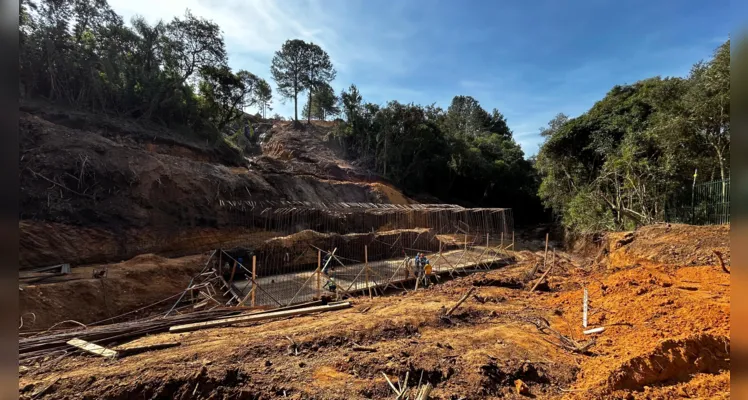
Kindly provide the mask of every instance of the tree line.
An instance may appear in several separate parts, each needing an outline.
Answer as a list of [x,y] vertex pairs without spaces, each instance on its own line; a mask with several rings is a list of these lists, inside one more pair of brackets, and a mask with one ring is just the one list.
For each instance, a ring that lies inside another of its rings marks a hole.
[[[182,17],[150,24],[141,17],[134,18],[129,25],[103,0],[22,0],[20,16],[20,61],[22,94],[27,97],[40,97],[88,110],[153,121],[208,139],[217,140],[241,121],[247,108],[256,106],[264,113],[272,109],[273,91],[268,83],[250,71],[230,69],[222,32],[217,24],[194,15],[188,10]],[[319,45],[294,38],[285,42],[272,58],[270,71],[276,85],[275,94],[294,102],[294,120],[298,120],[299,100],[306,93],[306,103],[300,112],[308,121],[343,116],[333,135],[350,157],[414,194],[425,194],[445,200],[474,205],[499,205],[521,209],[530,205],[540,209],[536,194],[538,179],[532,167],[513,138],[504,118],[497,110],[487,113],[473,97],[457,96],[446,111],[437,107],[390,102],[383,106],[365,102],[354,85],[337,95],[330,84],[337,76],[330,57]]]
[[[318,44],[291,38],[273,56],[270,68],[277,96],[294,102],[294,121],[299,121],[299,101],[304,102],[300,115],[308,121],[336,118],[337,122],[331,136],[352,160],[393,182],[413,196],[473,206],[512,207],[518,224],[545,220],[549,209],[570,231],[585,232],[628,228],[661,220],[671,194],[693,180],[694,171],[710,179],[729,177],[729,41],[718,48],[710,60],[696,64],[687,78],[653,78],[627,85],[617,85],[587,112],[573,119],[560,114],[539,132],[546,139],[536,157],[526,158],[499,110],[486,111],[473,97],[457,95],[446,109],[431,105],[404,104],[393,100],[383,105],[367,102],[354,84],[337,94],[331,85],[337,74],[330,57]],[[245,125],[246,109],[256,107],[264,118],[271,111],[274,91],[268,82],[248,71],[230,69],[221,27],[188,11],[183,16],[151,24],[136,16],[128,26],[103,0],[22,0],[19,25],[21,96],[39,97],[92,111],[152,121],[196,137],[217,141],[235,138],[230,132]]]
[[182,17],[150,24],[141,17],[133,18],[129,27],[111,8],[105,0],[21,0],[19,16],[21,96],[30,98],[39,97],[88,110],[159,122],[169,127],[210,139],[218,139],[221,131],[243,117],[245,108],[256,106],[264,113],[271,109],[272,91],[270,84],[253,73],[245,70],[234,71],[229,67],[223,35],[217,24],[194,15],[188,10]]
[[697,182],[730,178],[730,44],[729,39],[716,49],[711,60],[696,63],[686,78],[650,78],[628,85],[615,86],[587,112],[573,119],[559,113],[540,133],[546,138],[537,156],[536,166],[542,179],[538,194],[567,228],[576,232],[592,232],[627,229],[664,220],[667,207],[673,207],[673,195]]
[[427,194],[443,200],[471,206],[512,207],[517,223],[534,223],[542,219],[543,209],[537,196],[539,180],[535,170],[515,140],[504,116],[496,108],[489,113],[471,96],[455,96],[446,110],[434,105],[423,106],[392,101],[383,106],[365,101],[354,84],[340,94],[340,109],[344,117],[333,134],[352,158],[390,180],[410,193]]

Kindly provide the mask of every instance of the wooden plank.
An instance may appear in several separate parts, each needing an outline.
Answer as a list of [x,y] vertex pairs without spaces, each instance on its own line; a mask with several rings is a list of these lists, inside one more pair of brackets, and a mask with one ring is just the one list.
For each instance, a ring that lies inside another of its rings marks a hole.
[[241,297],[235,290],[233,286],[228,283],[221,275],[218,275],[218,277],[221,282],[228,290],[231,294],[233,299],[238,302],[240,302],[242,298]]
[[365,245],[364,248],[365,257],[365,261],[364,266],[366,274],[366,285],[368,289],[370,299],[371,297],[372,299],[372,291],[370,286],[369,285],[369,277],[368,256],[368,246]]
[[229,285],[233,284],[233,282],[237,266],[238,261],[234,261],[233,266],[228,283]]
[[555,264],[556,263],[552,261],[551,265],[549,266],[545,272],[532,287],[530,290],[531,292],[535,290],[537,287],[546,277],[551,271],[553,268]]
[[455,305],[446,312],[445,316],[450,316],[462,303],[466,301],[473,292],[475,289],[475,287],[471,287],[459,300]]
[[194,309],[200,308],[206,306],[208,304],[209,300],[206,299],[194,305],[193,308]]
[[110,357],[115,358],[118,356],[118,352],[77,338],[75,338],[68,341],[67,344],[71,345],[92,354],[104,357]]
[[64,263],[66,264],[61,264],[50,266],[36,268],[23,271],[21,272],[46,272],[54,270],[60,270],[56,272],[59,272],[65,274],[69,274],[70,272],[70,264]]
[[303,308],[299,309],[274,312],[265,313],[256,315],[247,315],[197,323],[181,325],[170,326],[169,333],[178,333],[210,328],[221,327],[237,323],[252,322],[291,316],[296,316],[319,312],[339,310],[352,306],[350,302],[346,302],[338,304],[314,307]]
[[253,284],[251,290],[251,306],[253,307],[255,306],[256,294],[256,288],[257,284],[256,277],[256,255],[252,255],[252,280]]

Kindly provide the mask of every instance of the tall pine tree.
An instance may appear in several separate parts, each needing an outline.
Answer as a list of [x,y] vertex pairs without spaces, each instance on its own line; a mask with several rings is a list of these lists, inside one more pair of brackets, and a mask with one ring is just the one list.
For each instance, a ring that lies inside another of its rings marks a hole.
[[272,60],[271,72],[275,81],[278,86],[278,91],[284,98],[294,99],[294,120],[298,122],[298,96],[306,87],[306,83],[309,78],[308,45],[303,40],[297,39],[293,39],[285,42],[280,50],[276,52]]

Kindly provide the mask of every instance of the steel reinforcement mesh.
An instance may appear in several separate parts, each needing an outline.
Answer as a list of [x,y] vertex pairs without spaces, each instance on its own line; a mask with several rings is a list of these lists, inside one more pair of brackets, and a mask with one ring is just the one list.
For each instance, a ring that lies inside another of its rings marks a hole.
[[[218,250],[207,264],[231,286],[225,293],[236,303],[260,306],[284,306],[328,296],[340,297],[356,293],[375,293],[391,287],[409,288],[435,282],[440,276],[462,270],[487,268],[506,259],[505,250],[513,246],[513,222],[511,210],[503,208],[465,208],[453,205],[399,205],[348,203],[327,204],[295,202],[274,202],[222,201],[218,204],[230,225],[221,230],[223,234],[209,234],[197,240],[203,246]],[[414,259],[420,252],[426,257],[432,273],[427,276]]]

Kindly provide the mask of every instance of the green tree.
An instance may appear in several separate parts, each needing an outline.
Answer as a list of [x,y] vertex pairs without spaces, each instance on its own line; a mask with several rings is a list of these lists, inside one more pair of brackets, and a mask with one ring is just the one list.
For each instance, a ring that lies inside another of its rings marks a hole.
[[729,166],[730,122],[730,41],[728,40],[716,50],[712,59],[706,62],[698,62],[692,69],[690,78],[691,82],[691,87],[685,98],[689,112],[687,118],[692,127],[711,149],[718,164],[721,179],[725,180]]
[[188,9],[183,19],[175,18],[165,27],[165,45],[163,50],[166,55],[165,61],[170,72],[174,74],[180,84],[185,82],[204,67],[219,66],[225,66],[227,61],[225,47],[220,28],[217,24],[202,18],[196,17]]
[[569,117],[563,113],[559,113],[549,122],[547,127],[540,128],[540,133],[542,137],[549,137],[555,134],[569,121]]
[[310,112],[310,103],[308,102],[302,111],[302,117],[324,120],[329,116],[337,116],[340,112],[338,105],[339,100],[330,84],[322,84],[319,88],[312,96],[311,103],[311,115]]
[[364,101],[353,84],[349,89],[342,92],[340,102],[345,121],[336,132],[351,156],[406,190],[416,193],[426,193],[449,201],[471,205],[515,207],[518,215],[542,215],[542,207],[537,196],[539,180],[531,163],[524,159],[524,154],[515,141],[503,115],[497,110],[487,113],[474,98],[458,95],[446,112],[435,105],[423,106],[390,102],[381,107]]
[[568,229],[579,232],[591,232],[610,229],[629,229],[663,219],[671,195],[692,182],[694,169],[701,171],[715,171],[718,176],[727,177],[729,147],[729,42],[718,48],[710,61],[696,64],[688,78],[650,78],[631,85],[616,86],[587,112],[577,118],[569,119],[562,115],[557,116],[540,132],[546,139],[539,152],[535,165],[542,178],[538,193],[547,207],[551,208]]
[[487,127],[490,116],[480,105],[478,101],[470,96],[455,96],[447,110],[445,125],[449,132],[454,135],[475,136],[482,134]]
[[350,124],[354,122],[357,117],[359,113],[362,101],[362,97],[356,86],[352,84],[347,91],[342,91],[340,98],[341,107],[346,117],[346,121]]
[[303,40],[297,39],[287,40],[282,46],[281,50],[277,51],[272,59],[271,72],[278,87],[278,92],[285,98],[294,100],[294,120],[298,122],[298,95],[307,87],[307,83],[309,79],[309,58],[308,45]]
[[208,106],[212,111],[216,128],[221,131],[229,124],[243,115],[243,109],[257,104],[256,90],[259,80],[257,76],[247,71],[241,70],[235,74],[227,67],[202,67],[200,73],[201,77],[200,92]]
[[[313,43],[308,43],[306,46],[306,60],[307,64],[306,69],[307,75],[303,85],[308,91],[308,103],[307,107],[311,110],[314,105],[312,100],[314,92],[320,90],[324,90],[335,77],[336,73],[329,56],[321,47]],[[312,113],[308,111],[307,116],[308,122],[311,122]]]
[[272,111],[272,107],[270,107],[272,100],[272,91],[271,87],[268,82],[263,79],[259,79],[256,90],[256,100],[260,107],[262,117],[266,118],[266,111]]

